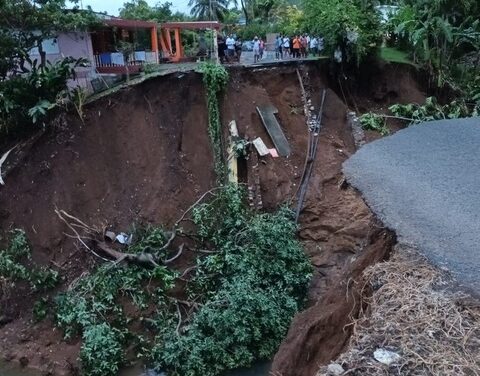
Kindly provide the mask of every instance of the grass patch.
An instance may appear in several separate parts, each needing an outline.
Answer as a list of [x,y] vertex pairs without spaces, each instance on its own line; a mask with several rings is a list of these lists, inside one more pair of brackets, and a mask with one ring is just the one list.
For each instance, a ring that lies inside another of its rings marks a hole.
[[379,57],[383,60],[394,63],[406,64],[411,65],[417,67],[417,65],[412,62],[408,56],[408,53],[399,50],[395,48],[387,47],[382,47],[379,51]]

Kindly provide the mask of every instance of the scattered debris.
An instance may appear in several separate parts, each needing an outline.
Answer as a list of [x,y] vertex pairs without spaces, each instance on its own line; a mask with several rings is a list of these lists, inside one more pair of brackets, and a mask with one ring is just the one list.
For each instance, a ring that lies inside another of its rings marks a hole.
[[263,208],[263,204],[262,199],[260,183],[259,166],[259,158],[257,153],[252,153],[251,157],[248,161],[248,169],[252,172],[248,174],[248,195],[250,207],[255,210],[259,210]]
[[309,181],[313,170],[313,166],[316,156],[318,146],[320,129],[322,120],[323,112],[327,90],[323,88],[321,99],[321,103],[319,112],[315,120],[315,127],[309,129],[309,134],[308,149],[306,154],[304,167],[303,171],[300,185],[295,195],[297,198],[296,219],[297,223],[303,207],[304,202],[308,188]]
[[115,240],[116,236],[116,234],[112,231],[105,231],[104,237],[112,242]]
[[337,363],[332,363],[328,365],[327,370],[327,375],[330,376],[338,376],[342,375],[345,371],[343,367]]
[[365,143],[365,133],[363,128],[360,123],[359,119],[356,114],[355,112],[351,111],[347,113],[347,121],[352,133],[354,140],[355,146],[357,150],[362,147]]
[[274,158],[278,158],[279,156],[279,155],[276,149],[274,148],[270,149],[268,149],[270,155]]
[[283,157],[287,157],[291,154],[291,149],[278,121],[274,115],[279,112],[274,106],[270,105],[264,106],[257,106],[256,108],[259,115],[278,152],[279,155]]
[[[229,141],[227,161],[228,167],[228,179],[230,183],[238,184],[238,161],[237,159],[238,155],[235,149],[235,143],[240,139],[238,130],[235,119],[229,123],[230,136]],[[242,148],[245,148],[244,144]],[[246,152],[245,150],[242,151]]]
[[117,241],[121,244],[127,244],[127,245],[131,244],[133,236],[132,234],[129,235],[123,232],[122,232],[116,236],[115,239]]
[[391,351],[382,348],[378,348],[380,349],[375,350],[373,355],[375,359],[379,362],[388,366],[399,361],[401,358],[401,356],[395,352]]
[[[373,290],[372,296],[364,297],[364,302],[358,303],[362,306],[368,305],[368,313],[353,322],[354,327],[348,350],[339,356],[336,361],[344,366],[347,374],[376,376],[391,375],[478,375],[480,368],[480,358],[478,354],[480,343],[480,307],[469,297],[462,293],[456,293],[448,289],[450,277],[443,271],[433,266],[415,251],[400,244],[389,261],[374,264],[364,272],[365,284],[364,291]],[[322,367],[317,375],[327,375],[327,367]],[[397,353],[386,349],[398,349]],[[372,359],[372,352],[377,362]],[[386,373],[386,365],[390,366]]]
[[271,153],[263,141],[260,137],[258,137],[252,141],[253,144],[255,148],[260,156],[265,156]]

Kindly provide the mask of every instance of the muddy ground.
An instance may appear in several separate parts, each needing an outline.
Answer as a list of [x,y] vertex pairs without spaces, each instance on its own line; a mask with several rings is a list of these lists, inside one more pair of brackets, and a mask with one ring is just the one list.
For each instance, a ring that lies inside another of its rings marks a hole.
[[[64,209],[90,224],[110,226],[117,231],[126,231],[135,223],[171,224],[185,208],[214,184],[212,157],[207,131],[207,113],[201,76],[195,73],[182,73],[154,79],[91,104],[84,124],[73,114],[69,114],[54,131],[39,138],[6,177],[6,186],[0,190],[1,229],[17,227],[25,229],[33,247],[34,261],[56,267],[63,277],[62,290],[96,262],[64,235],[65,228],[55,215],[54,208]],[[342,183],[341,165],[355,150],[352,134],[346,120],[347,107],[381,108],[393,103],[418,101],[424,97],[415,80],[415,75],[409,68],[390,65],[367,71],[360,82],[342,87],[328,76],[328,66],[312,64],[298,66],[303,75],[308,75],[313,105],[318,111],[321,89],[328,88],[318,151],[304,209],[301,214],[299,235],[315,268],[306,310],[297,315],[273,362],[273,370],[284,375],[313,375],[321,364],[327,362],[341,352],[349,336],[349,322],[359,309],[358,288],[355,281],[366,266],[386,257],[395,241],[394,235],[382,227],[356,191]],[[260,136],[269,147],[273,146],[256,112],[256,105],[273,104],[278,110],[278,118],[293,151],[288,158],[261,157],[257,168],[263,206],[266,211],[293,200],[300,182],[309,138],[295,65],[256,69],[230,68],[230,80],[221,104],[222,124],[236,120],[241,136],[251,139]],[[69,374],[76,369],[79,341],[63,342],[61,333],[47,320],[37,324],[32,323],[31,305],[39,296],[30,296],[27,289],[21,289],[18,293],[3,301],[0,352],[3,358],[56,374]],[[252,163],[247,161],[243,180],[251,183]],[[367,132],[367,141],[377,136]]]

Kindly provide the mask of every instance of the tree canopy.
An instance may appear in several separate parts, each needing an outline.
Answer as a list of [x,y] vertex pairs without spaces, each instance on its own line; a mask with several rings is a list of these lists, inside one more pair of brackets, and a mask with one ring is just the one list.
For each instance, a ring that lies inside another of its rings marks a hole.
[[149,21],[164,22],[170,20],[174,18],[178,18],[178,13],[173,14],[172,9],[172,3],[167,1],[163,3],[159,2],[155,5],[151,6],[144,0],[130,0],[132,1],[125,2],[119,13],[120,17],[128,19],[135,19]]
[[325,44],[328,49],[333,50],[339,47],[345,59],[359,61],[373,51],[377,46],[381,38],[379,16],[371,2],[358,0],[305,0],[304,5],[305,29],[312,33],[324,35]]

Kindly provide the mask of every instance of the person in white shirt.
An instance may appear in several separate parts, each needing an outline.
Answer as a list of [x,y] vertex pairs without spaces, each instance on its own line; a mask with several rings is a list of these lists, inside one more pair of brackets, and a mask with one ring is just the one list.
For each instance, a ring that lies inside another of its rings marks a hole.
[[231,34],[230,34],[228,38],[226,39],[227,53],[228,59],[230,59],[234,57],[235,53],[235,40]]
[[253,41],[253,47],[254,59],[254,63],[256,63],[259,61],[260,55],[260,42],[257,36],[256,35]]
[[288,57],[290,54],[290,40],[286,35],[283,39],[282,58]]
[[313,56],[316,56],[318,53],[318,41],[316,37],[314,35],[310,40],[309,44],[309,48],[310,52]]

